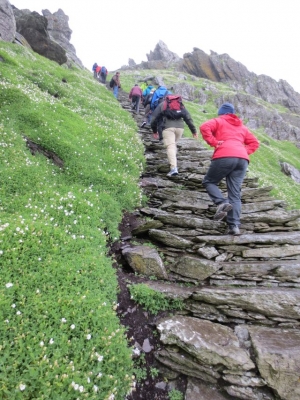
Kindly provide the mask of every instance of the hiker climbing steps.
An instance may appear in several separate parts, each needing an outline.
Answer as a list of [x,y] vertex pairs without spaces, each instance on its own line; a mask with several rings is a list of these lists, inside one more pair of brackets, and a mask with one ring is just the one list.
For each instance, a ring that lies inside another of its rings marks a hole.
[[[288,210],[284,201],[272,198],[270,194],[272,187],[260,187],[258,179],[246,175],[242,188],[241,236],[226,235],[226,222],[213,219],[216,209],[202,185],[202,180],[208,169],[212,152],[199,140],[184,138],[179,141],[177,157],[179,174],[173,177],[166,176],[169,169],[165,149],[161,141],[153,139],[152,131],[144,127],[140,128],[144,119],[142,106],[138,116],[132,113],[127,93],[120,90],[118,98],[123,108],[130,112],[137,123],[138,132],[144,144],[146,165],[140,184],[148,198],[148,205],[136,211],[141,223],[132,229],[134,244],[124,238],[122,246],[123,258],[135,272],[156,276],[158,280],[149,279],[148,286],[172,299],[181,299],[185,308],[179,313],[158,321],[157,326],[164,349],[155,351],[155,358],[166,367],[189,377],[186,400],[193,400],[198,392],[206,391],[208,398],[222,398],[226,392],[226,398],[243,399],[298,399],[300,391],[299,373],[300,351],[300,210]],[[142,244],[146,241],[154,244],[156,249]],[[221,183],[220,189],[226,192],[226,185]]]

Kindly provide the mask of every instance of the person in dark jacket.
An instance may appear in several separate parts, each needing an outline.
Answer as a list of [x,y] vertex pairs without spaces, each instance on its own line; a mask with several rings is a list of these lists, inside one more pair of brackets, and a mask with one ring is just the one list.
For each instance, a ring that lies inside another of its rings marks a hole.
[[158,129],[161,123],[161,126],[163,141],[167,151],[167,155],[170,166],[170,170],[167,176],[171,177],[178,174],[176,152],[177,154],[177,143],[181,138],[183,134],[184,130],[184,122],[187,124],[192,133],[194,138],[198,138],[197,132],[190,114],[189,113],[186,108],[185,108],[181,118],[177,119],[171,119],[167,118],[164,114],[163,108],[164,102],[162,101],[156,108],[152,114],[151,121],[151,127],[153,134],[154,139],[159,139]]
[[118,91],[120,87],[121,89],[120,76],[120,72],[116,72],[116,73],[112,78],[114,82],[113,89],[113,94],[115,98],[118,98]]
[[[217,207],[214,219],[221,220],[227,215],[228,234],[236,235],[240,235],[241,193],[241,187],[248,167],[249,159],[249,155],[255,152],[259,147],[259,141],[235,114],[234,106],[230,103],[223,103],[218,112],[219,117],[207,121],[200,126],[200,131],[204,140],[212,147],[214,147],[214,151],[209,169],[204,178],[202,183],[211,199]],[[227,187],[228,199],[224,198],[217,184],[225,177]]]
[[95,79],[97,79],[97,74],[96,69],[98,66],[98,64],[96,63],[94,63],[92,68],[93,74]]
[[151,121],[151,117],[152,111],[150,108],[151,102],[155,88],[152,88],[150,92],[145,98],[143,102],[144,108],[144,119],[141,125],[141,128],[145,126],[146,125],[150,127]]

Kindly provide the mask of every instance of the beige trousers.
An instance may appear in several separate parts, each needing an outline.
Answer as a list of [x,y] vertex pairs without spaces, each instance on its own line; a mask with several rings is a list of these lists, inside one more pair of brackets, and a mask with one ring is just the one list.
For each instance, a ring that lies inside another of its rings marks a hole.
[[179,128],[171,127],[166,129],[162,132],[163,137],[163,141],[167,151],[167,155],[171,170],[172,169],[176,167],[177,167],[177,160],[176,156],[177,152],[177,144],[176,144],[181,138],[183,134],[184,128]]

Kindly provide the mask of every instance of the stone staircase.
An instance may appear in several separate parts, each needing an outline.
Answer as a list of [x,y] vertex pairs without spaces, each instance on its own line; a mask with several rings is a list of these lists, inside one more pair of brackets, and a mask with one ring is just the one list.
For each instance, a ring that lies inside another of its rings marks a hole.
[[[171,178],[165,176],[169,169],[166,152],[161,142],[153,140],[151,131],[147,129],[138,129],[145,148],[146,167],[140,183],[149,200],[147,207],[138,210],[140,224],[131,231],[136,241],[140,240],[141,245],[132,245],[124,240],[123,255],[125,260],[135,271],[150,276],[156,276],[158,280],[149,280],[148,286],[172,299],[181,299],[184,305],[182,312],[158,322],[157,326],[164,349],[156,352],[157,361],[174,371],[187,375],[189,379],[185,400],[260,399],[300,400],[300,210],[289,211],[283,201],[272,198],[270,194],[272,187],[259,187],[258,178],[246,177],[242,189],[241,236],[225,235],[226,223],[212,219],[216,209],[201,184],[209,164],[212,152],[202,144],[201,139],[183,138],[178,145],[178,163],[179,175]],[[123,108],[131,112],[139,126],[144,116],[132,113],[126,92],[120,91],[119,100]],[[145,245],[145,241],[155,244],[157,250]],[[226,192],[226,186],[221,184],[221,188]]]

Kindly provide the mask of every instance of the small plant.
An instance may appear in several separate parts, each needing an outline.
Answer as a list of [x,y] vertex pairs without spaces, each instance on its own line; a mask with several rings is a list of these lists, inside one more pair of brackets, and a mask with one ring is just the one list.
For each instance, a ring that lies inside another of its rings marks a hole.
[[183,394],[179,391],[175,389],[171,389],[173,390],[169,391],[168,396],[169,396],[169,400],[183,400]]
[[159,374],[159,370],[153,367],[151,367],[150,370],[150,374],[152,378],[156,378]]
[[160,311],[175,309],[183,309],[183,304],[182,300],[178,299],[169,299],[161,293],[155,291],[144,284],[140,284],[134,285],[129,285],[130,295],[137,303],[141,304],[144,308],[150,312],[155,315]]
[[145,368],[141,368],[137,367],[133,369],[133,374],[135,375],[136,381],[140,383],[141,381],[146,379],[147,377],[147,372]]
[[134,373],[137,382],[141,382],[141,381],[146,379],[147,378],[146,361],[145,357],[145,353],[141,353],[140,357],[136,360],[135,361],[133,371],[133,375]]

